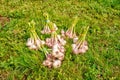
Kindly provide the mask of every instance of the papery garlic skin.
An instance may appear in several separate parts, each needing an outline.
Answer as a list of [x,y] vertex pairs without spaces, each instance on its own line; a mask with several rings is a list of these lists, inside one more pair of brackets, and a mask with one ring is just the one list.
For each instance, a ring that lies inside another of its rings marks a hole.
[[51,68],[53,63],[52,62],[48,60],[44,60],[43,63],[43,65],[48,67]]
[[26,45],[27,46],[32,46],[34,43],[34,39],[30,38],[28,38]]
[[36,46],[40,47],[41,43],[41,40],[39,39],[38,38],[35,42]]
[[62,45],[66,45],[64,44],[68,43],[64,40],[62,40],[61,43]]
[[77,44],[72,44],[72,49],[75,49],[76,45]]
[[57,68],[61,66],[61,61],[59,60],[54,60],[53,63],[53,68]]
[[43,46],[45,43],[45,41],[42,40],[41,43]]
[[52,54],[47,54],[46,59],[47,60],[52,61],[54,58]]
[[84,46],[83,49],[88,50],[88,46]]
[[77,47],[76,49],[76,44],[72,44],[72,50],[74,54],[78,54],[79,53]]
[[41,47],[40,46],[45,44],[45,42],[39,39],[38,40],[37,38],[35,42],[37,47]]
[[63,53],[65,52],[65,49],[62,45],[60,48],[59,46],[59,51]]
[[38,47],[34,44],[30,46],[29,49],[34,50],[38,50]]
[[66,43],[66,41],[59,35],[57,35],[58,42],[62,45],[65,45]]
[[84,49],[79,49],[79,53],[83,54],[84,53],[87,51]]
[[64,56],[63,52],[61,55],[59,55],[58,59],[62,61],[63,61],[65,56]]
[[59,44],[55,44],[54,46],[53,44],[52,52],[54,53],[59,52],[58,45]]
[[78,41],[78,37],[74,37],[76,38],[73,38],[73,43],[76,43]]
[[75,54],[79,54],[80,53],[78,49],[74,49],[73,52]]
[[52,55],[56,58],[60,58],[58,57],[64,56],[64,54],[60,52],[55,52],[57,53],[52,53]]
[[52,47],[53,46],[51,38],[46,38],[45,44],[49,47]]

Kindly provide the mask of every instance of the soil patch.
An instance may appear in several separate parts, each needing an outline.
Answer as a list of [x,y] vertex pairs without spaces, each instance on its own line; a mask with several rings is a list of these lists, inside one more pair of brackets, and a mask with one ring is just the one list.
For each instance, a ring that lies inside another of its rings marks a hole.
[[1,16],[0,14],[0,24],[2,27],[5,26],[9,21],[10,23],[10,19],[7,17]]

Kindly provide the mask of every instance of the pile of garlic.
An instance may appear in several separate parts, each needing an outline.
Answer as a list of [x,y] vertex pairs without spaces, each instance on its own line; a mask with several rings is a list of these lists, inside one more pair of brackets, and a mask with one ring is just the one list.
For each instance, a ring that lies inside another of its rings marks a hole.
[[[46,19],[46,24],[42,31],[41,30],[41,34],[45,34],[50,35],[50,38],[46,38],[45,41],[40,39],[35,30],[35,22],[33,21],[30,22],[29,25],[31,27],[30,32],[30,38],[28,38],[26,45],[30,48],[28,49],[38,50],[38,49],[44,52],[46,57],[47,58],[43,61],[43,65],[49,68],[56,68],[60,67],[64,59],[65,55],[65,46],[67,42],[67,41],[64,39],[69,38],[73,40],[72,49],[72,53],[76,54],[85,53],[88,49],[88,45],[86,40],[85,39],[89,27],[85,27],[83,30],[83,32],[79,35],[81,36],[77,36],[75,30],[75,26],[77,23],[78,19],[79,18],[75,17],[71,27],[70,26],[66,32],[62,29],[61,31],[61,35],[60,36],[57,32],[58,28],[55,23],[51,22],[49,19],[48,13],[47,15],[45,12],[44,16]],[[45,49],[44,48],[46,47],[50,49],[50,51],[48,51]]]
[[65,54],[65,50],[64,46],[66,43],[66,42],[59,34],[58,36],[56,32],[53,32],[51,38],[48,39],[47,37],[47,39],[50,41],[45,40],[47,41],[46,44],[49,48],[50,46],[52,50],[51,53],[46,56],[46,59],[43,63],[44,66],[58,68],[56,67],[60,67],[62,62],[64,59]]

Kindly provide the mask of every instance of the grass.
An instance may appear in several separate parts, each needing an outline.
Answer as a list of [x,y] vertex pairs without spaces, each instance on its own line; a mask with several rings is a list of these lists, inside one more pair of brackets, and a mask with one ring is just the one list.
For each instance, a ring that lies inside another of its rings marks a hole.
[[[10,22],[6,23],[4,27],[0,26],[0,80],[119,80],[120,78],[120,4],[119,6],[120,2],[119,0],[56,0],[2,0],[0,2],[0,15],[10,18]],[[43,66],[42,63],[44,59],[45,58],[43,53],[39,51],[34,51],[30,50],[25,46],[27,38],[29,38],[28,23],[30,21],[33,19],[36,23],[36,30],[39,36],[42,38],[40,31],[43,27],[45,23],[45,21],[43,15],[44,12],[48,12],[50,15],[51,20],[56,23],[59,29],[65,29],[65,30],[71,25],[72,19],[75,15],[78,15],[79,19],[79,20],[76,27],[76,32],[79,33],[81,27],[90,25],[90,27],[86,40],[88,41],[89,45],[89,50],[83,55],[73,55],[71,51],[70,44],[67,45],[66,48],[67,49],[65,58],[61,67],[57,69],[49,69]]]

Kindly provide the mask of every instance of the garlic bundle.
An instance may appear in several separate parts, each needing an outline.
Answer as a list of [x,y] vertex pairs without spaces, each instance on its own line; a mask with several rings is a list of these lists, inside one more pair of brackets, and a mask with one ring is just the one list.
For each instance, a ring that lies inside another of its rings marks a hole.
[[28,45],[29,49],[37,50],[42,46],[40,45],[44,45],[46,43],[40,39],[35,30],[34,25],[35,27],[35,22],[33,21],[32,20],[29,24],[30,28],[31,26],[30,31],[30,38],[28,38],[26,45],[27,47]]
[[88,48],[87,41],[83,41],[83,42],[76,44],[72,44],[73,53],[75,54],[84,53],[88,50]]
[[86,40],[85,42],[85,39],[89,26],[85,28],[84,27],[83,31],[79,37],[79,40],[77,37],[75,41],[75,37],[73,40],[74,43],[72,45],[72,50],[74,54],[76,54],[85,53],[88,49],[88,45]]
[[72,39],[72,38],[76,37],[75,28],[74,28],[77,22],[78,22],[78,18],[76,17],[75,17],[71,27],[69,28],[68,29],[65,33],[66,36]]
[[[61,35],[58,35],[56,31],[58,30],[58,29],[55,23],[52,23],[49,19],[49,18],[48,14],[44,14],[44,16],[46,19],[46,24],[44,28],[41,32],[43,34],[50,34],[51,36],[50,38],[46,38],[45,41],[41,40],[37,34],[35,30],[35,23],[36,22],[32,21],[29,23],[30,29],[30,39],[29,37],[26,44],[29,48],[30,49],[36,50],[40,49],[43,53],[44,51],[46,58],[43,62],[43,65],[49,68],[57,68],[61,66],[63,59],[64,61],[65,55],[65,51],[66,51],[64,46],[66,45],[66,41],[65,38],[67,37],[73,40],[72,48],[72,52],[75,54],[81,54],[85,53],[88,49],[88,44],[86,40],[85,40],[87,32],[88,32],[89,26],[82,29],[83,30],[78,38],[77,34],[76,36],[75,30],[75,26],[78,21],[78,19],[79,18],[75,17],[71,27],[69,28],[68,29],[66,32],[62,29],[61,31]],[[50,51],[49,53],[47,49],[49,47]],[[47,46],[47,48],[45,48],[46,46]],[[45,46],[42,45],[47,45]]]
[[46,24],[42,31],[40,32],[43,34],[51,34],[53,32],[57,31],[58,29],[55,23],[51,22],[49,19],[49,15],[46,13],[44,13],[44,17],[46,18]]

